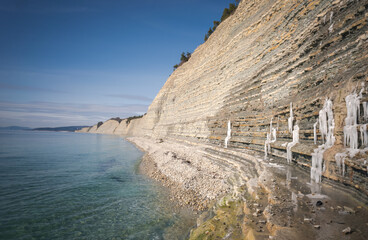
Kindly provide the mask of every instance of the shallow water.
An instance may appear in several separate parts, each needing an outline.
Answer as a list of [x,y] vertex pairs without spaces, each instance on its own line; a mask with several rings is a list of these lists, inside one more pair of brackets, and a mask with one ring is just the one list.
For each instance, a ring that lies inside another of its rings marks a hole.
[[181,239],[188,234],[188,230],[195,222],[195,216],[188,210],[174,208],[169,201],[165,189],[136,172],[142,153],[131,144],[116,136],[69,133],[14,131],[11,132],[0,132],[0,239],[165,239]]
[[[367,239],[368,231],[368,199],[364,195],[350,188],[324,178],[321,184],[310,180],[310,172],[301,169],[293,164],[287,164],[284,159],[274,157],[265,159],[269,167],[267,170],[274,173],[275,178],[275,185],[273,190],[278,189],[285,201],[291,203],[284,209],[288,220],[285,226],[290,228],[290,232],[299,233],[298,239]],[[349,234],[343,234],[342,231],[349,227],[353,231]],[[293,236],[280,236],[290,240]],[[318,226],[317,228],[312,226]]]

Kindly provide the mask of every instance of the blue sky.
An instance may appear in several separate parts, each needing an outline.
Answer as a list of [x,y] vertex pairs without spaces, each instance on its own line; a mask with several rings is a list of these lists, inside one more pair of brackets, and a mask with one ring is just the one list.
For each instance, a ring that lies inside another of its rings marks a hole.
[[224,9],[232,0],[143,0],[139,1],[93,0],[0,0],[0,126],[18,125],[32,127],[50,127],[76,125],[89,125],[115,117],[125,117],[145,113],[149,105],[172,72],[174,65],[179,62],[181,52],[194,51],[196,47],[203,43],[204,36],[215,20],[219,20]]

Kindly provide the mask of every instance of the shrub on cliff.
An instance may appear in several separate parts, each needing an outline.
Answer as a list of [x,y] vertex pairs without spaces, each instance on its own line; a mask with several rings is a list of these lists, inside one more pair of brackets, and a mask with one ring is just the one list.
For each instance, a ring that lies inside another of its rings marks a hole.
[[[225,8],[221,17],[221,21],[213,21],[213,27],[210,27],[207,33],[205,34],[204,41],[207,41],[210,36],[216,29],[220,24],[223,21],[233,14],[237,8],[237,7],[241,0],[236,0],[235,3],[231,3],[229,4],[229,8]],[[173,66],[174,70],[174,71],[184,63],[190,59],[191,55],[188,51],[186,55],[184,52],[181,55],[180,63]]]
[[227,8],[226,7],[223,11],[223,13],[221,17],[221,22],[222,22],[228,18],[231,14],[230,15],[230,10]]
[[116,118],[112,118],[108,120],[114,120],[119,122],[119,123],[123,120],[118,117],[114,117]]
[[184,63],[188,61],[191,56],[191,53],[187,52],[185,55],[184,51],[181,55],[180,62],[179,64],[174,65],[174,70],[175,70],[179,67]]
[[223,11],[220,21],[215,21],[213,22],[214,26],[213,27],[209,29],[209,31],[205,34],[204,41],[208,41],[207,40],[214,31],[215,31],[219,24],[225,20],[234,13],[237,8],[238,4],[239,4],[240,0],[236,0],[235,3],[231,3],[229,4],[229,8],[225,8]]
[[141,118],[145,115],[147,114],[145,114],[143,115],[133,116],[126,118],[126,124],[128,125],[129,124],[131,120]]

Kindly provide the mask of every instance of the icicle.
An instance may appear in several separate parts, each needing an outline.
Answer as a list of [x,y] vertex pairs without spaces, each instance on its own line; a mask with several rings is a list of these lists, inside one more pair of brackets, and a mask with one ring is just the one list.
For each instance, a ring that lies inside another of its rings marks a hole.
[[324,145],[324,141],[326,134],[327,136],[327,117],[325,113],[324,108],[321,111],[320,109],[319,116],[319,129],[321,133],[322,142]]
[[317,183],[321,182],[321,178],[324,171],[323,157],[323,153],[329,148],[333,146],[335,142],[335,138],[333,134],[335,126],[332,107],[332,102],[330,99],[326,99],[323,107],[319,113],[319,127],[322,137],[323,144],[317,147],[312,154],[311,179]]
[[366,102],[362,102],[363,109],[363,113],[364,121],[367,121],[368,119],[368,103]]
[[274,127],[272,130],[272,142],[275,142],[276,140],[276,130]]
[[290,163],[291,163],[292,159],[292,155],[291,148],[296,145],[299,141],[299,128],[296,124],[293,131],[293,121],[294,120],[292,106],[292,101],[290,104],[290,116],[288,119],[288,124],[289,132],[293,134],[293,141],[289,143],[287,143],[287,148],[286,146],[287,152],[287,162]]
[[290,106],[290,117],[288,119],[288,124],[289,132],[292,133],[293,129],[293,118],[294,120],[293,116],[292,103],[291,101]]
[[335,126],[334,117],[333,118],[332,101],[330,100],[326,100],[326,113],[328,117],[328,129],[326,137],[326,143],[327,147],[332,147],[334,144],[336,139],[335,138],[333,134]]
[[273,118],[272,116],[270,123],[270,136],[272,133],[272,124]]
[[355,93],[349,95],[344,99],[346,100],[347,116],[345,119],[345,125],[343,129],[344,135],[344,143],[345,147],[349,146],[349,148],[356,149],[358,149],[358,135],[357,128],[358,118],[360,115],[360,96],[359,96]]
[[267,135],[264,147],[265,157],[269,156],[268,155],[269,150],[270,152],[270,144],[269,144],[271,140],[270,141],[271,136],[268,132]]
[[317,144],[317,137],[316,130],[318,122],[318,118],[316,124],[315,122],[313,126],[314,128],[314,144]]
[[330,23],[332,23],[333,13],[332,11],[330,14]]
[[343,176],[345,175],[345,159],[347,156],[347,154],[345,153],[338,153],[335,155],[336,165],[337,165],[339,169],[339,173]]
[[267,133],[264,149],[265,153],[265,157],[267,157],[268,153],[269,152],[271,151],[271,147],[270,143],[272,143],[276,141],[276,130],[277,129],[273,128],[272,123],[273,118],[271,118],[270,125],[270,133]]
[[362,125],[364,124],[362,124],[360,127],[361,141],[363,146],[368,147],[368,139],[367,128],[367,124]]
[[273,118],[271,118],[270,127],[270,142],[275,142],[276,140],[276,128],[273,128],[272,122]]
[[225,139],[225,148],[227,148],[229,140],[230,140],[231,136],[231,124],[230,119],[228,122],[227,135]]
[[298,143],[299,141],[299,129],[298,125],[296,125],[294,126],[293,135],[293,142]]
[[288,163],[291,163],[292,159],[292,153],[291,148],[296,145],[299,141],[299,129],[298,125],[296,125],[294,126],[293,135],[293,141],[287,144],[287,159]]
[[344,132],[344,143],[345,147],[349,147],[348,146],[352,149],[358,149],[358,135],[357,126],[355,125],[351,125],[349,126],[344,126],[343,130]]

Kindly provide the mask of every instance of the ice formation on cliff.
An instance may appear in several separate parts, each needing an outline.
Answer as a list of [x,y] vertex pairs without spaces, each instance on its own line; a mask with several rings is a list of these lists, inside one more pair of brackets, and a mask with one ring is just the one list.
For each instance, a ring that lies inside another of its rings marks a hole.
[[313,126],[314,128],[314,144],[317,144],[317,137],[316,130],[318,122],[318,118],[316,124],[315,122]]
[[293,141],[289,143],[287,143],[287,162],[290,163],[291,163],[292,159],[292,155],[291,148],[296,145],[299,141],[299,129],[298,125],[295,125],[293,130],[293,118],[292,101],[290,104],[290,116],[288,120],[288,123],[289,131],[292,132],[293,137]]
[[362,146],[368,147],[368,139],[367,126],[368,124],[361,124],[360,127],[360,132],[361,136]]
[[291,163],[292,159],[292,155],[291,148],[296,145],[299,141],[299,129],[298,125],[296,125],[294,126],[293,135],[293,141],[287,144],[287,159],[288,163]]
[[339,169],[339,173],[344,176],[345,174],[345,159],[347,156],[348,155],[344,152],[342,153],[338,153],[335,155],[336,165],[337,165]]
[[288,128],[290,133],[292,133],[293,129],[293,119],[294,121],[292,107],[292,101],[290,104],[290,117],[288,119]]
[[321,182],[321,177],[324,170],[323,157],[323,153],[334,145],[335,141],[334,132],[335,124],[333,115],[332,104],[333,106],[331,99],[326,99],[323,107],[319,113],[319,129],[321,133],[323,144],[317,147],[312,154],[311,179],[317,183]]
[[270,133],[267,133],[266,138],[265,144],[264,145],[264,149],[265,157],[269,156],[268,155],[268,152],[271,150],[270,145],[271,137]]
[[229,119],[228,124],[227,131],[227,135],[225,139],[225,148],[227,148],[229,140],[230,140],[231,136],[231,123]]
[[271,118],[270,126],[270,130],[271,142],[275,142],[276,140],[276,128],[273,128],[272,122],[273,118]]
[[272,143],[276,141],[276,133],[277,129],[275,127],[274,129],[272,124],[273,118],[271,118],[270,125],[270,131],[271,132],[267,133],[266,138],[265,145],[264,147],[265,157],[267,157],[268,153],[269,152],[271,151],[271,147],[270,143]]
[[333,11],[331,11],[330,16],[330,23],[332,23],[333,13],[334,15]]
[[364,121],[367,121],[368,119],[368,102],[362,102],[363,110],[363,115]]
[[358,118],[360,114],[360,96],[357,95],[359,94],[354,93],[349,95],[344,99],[346,100],[347,116],[345,119],[345,125],[343,129],[344,135],[344,143],[345,147],[349,146],[349,148],[356,149],[358,148],[358,133],[357,129],[358,125],[357,124]]
[[[345,119],[345,125],[343,129],[344,135],[344,145],[347,149],[346,151],[341,153],[337,153],[335,156],[336,165],[338,166],[340,174],[344,176],[345,172],[345,160],[348,155],[352,159],[356,154],[360,152],[364,152],[368,151],[368,142],[367,123],[358,123],[361,116],[360,107],[360,100],[362,99],[365,88],[363,82],[360,93],[358,94],[355,92],[346,96],[345,100],[346,102],[347,115]],[[363,112],[363,121],[368,121],[368,115],[367,102],[362,102]],[[360,133],[360,147],[359,144],[359,138],[358,129]],[[361,148],[366,148],[364,149],[358,149]]]

